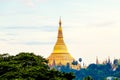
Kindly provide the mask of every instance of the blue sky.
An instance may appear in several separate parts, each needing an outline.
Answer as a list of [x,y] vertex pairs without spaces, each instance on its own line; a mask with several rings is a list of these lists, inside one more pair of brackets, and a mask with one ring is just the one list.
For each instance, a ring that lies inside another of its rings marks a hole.
[[17,53],[25,51],[30,52],[44,56],[44,57],[48,57],[52,51],[55,43],[56,42],[58,23],[60,15],[62,17],[62,21],[64,37],[66,44],[71,55],[77,59],[80,57],[84,59],[82,60],[87,64],[91,62],[95,62],[96,57],[97,55],[100,61],[106,60],[107,59],[109,55],[112,59],[116,58],[119,58],[120,51],[119,46],[120,48],[120,14],[120,0],[0,0],[0,45],[1,43],[0,49],[0,53],[4,53],[17,54]]

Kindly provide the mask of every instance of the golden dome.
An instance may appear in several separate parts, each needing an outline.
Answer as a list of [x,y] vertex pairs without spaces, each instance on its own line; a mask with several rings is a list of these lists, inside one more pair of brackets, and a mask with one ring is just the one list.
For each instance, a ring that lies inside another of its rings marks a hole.
[[62,22],[61,24],[61,20],[60,18],[59,23],[58,34],[57,41],[54,47],[53,51],[49,57],[47,58],[49,61],[50,66],[54,61],[56,64],[56,65],[63,64],[61,65],[66,65],[68,63],[72,64],[71,63],[73,62],[74,58],[69,54],[66,46],[63,39],[62,26],[61,27]]

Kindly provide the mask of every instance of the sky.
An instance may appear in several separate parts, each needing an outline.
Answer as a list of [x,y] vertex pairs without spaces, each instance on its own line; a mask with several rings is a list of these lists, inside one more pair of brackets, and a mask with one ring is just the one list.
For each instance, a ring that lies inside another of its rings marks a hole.
[[101,62],[109,58],[110,57],[112,61],[115,58],[119,59],[120,57],[120,4],[120,0],[0,0],[0,53],[8,53],[12,55],[16,55],[20,52],[33,52],[37,55],[40,55],[46,58],[52,53],[53,49],[54,46],[57,39],[57,35],[59,18],[61,15],[62,21],[62,25],[64,37],[64,40],[70,53],[77,61],[80,57],[86,65],[91,63],[95,63],[96,57],[98,57],[98,60]]

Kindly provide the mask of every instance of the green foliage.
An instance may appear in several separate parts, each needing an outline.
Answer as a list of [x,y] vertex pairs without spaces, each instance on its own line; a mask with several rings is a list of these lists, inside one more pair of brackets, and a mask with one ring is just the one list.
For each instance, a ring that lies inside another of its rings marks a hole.
[[88,77],[84,77],[83,80],[92,80],[94,79],[90,76],[86,76]]
[[44,58],[40,56],[37,56],[32,53],[23,53],[25,52],[21,53],[15,56],[11,56],[6,54],[0,55],[0,80],[9,80],[7,79],[12,80],[72,80],[75,76],[74,77],[72,73],[63,73],[52,69],[51,71],[48,65],[47,66],[48,61]]

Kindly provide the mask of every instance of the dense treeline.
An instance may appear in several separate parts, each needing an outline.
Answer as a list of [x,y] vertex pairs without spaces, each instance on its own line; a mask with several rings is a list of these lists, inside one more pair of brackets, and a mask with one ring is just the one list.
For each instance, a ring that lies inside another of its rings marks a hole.
[[[114,63],[113,64],[109,62],[108,62],[104,64],[91,64],[86,68],[82,68],[79,70],[71,69],[69,65],[59,67],[61,68],[59,69],[58,67],[60,66],[56,66],[56,69],[58,69],[63,72],[73,72],[76,76],[75,80],[120,80],[120,65],[114,61]],[[107,79],[107,77],[111,77],[111,79]]]
[[[0,57],[0,80],[106,80],[107,77],[113,77],[113,79],[111,80],[120,80],[120,66],[118,62],[118,60],[114,60],[114,62],[112,63],[109,61],[104,64],[91,64],[86,68],[82,68],[79,70],[72,69],[68,63],[66,66],[58,66],[54,65],[51,69],[48,65],[48,61],[44,58],[40,56],[36,55],[32,53],[26,53],[22,52],[24,53],[19,53],[18,55],[12,56],[8,54],[1,54]],[[81,58],[80,61],[81,63]],[[75,65],[76,67],[76,64]]]
[[75,76],[71,73],[66,73],[58,71],[54,69],[50,69],[48,65],[47,66],[48,61],[44,58],[40,56],[37,56],[32,53],[23,53],[25,52],[21,53],[15,56],[12,56],[8,54],[1,54],[0,57],[0,80],[71,80],[75,78]]

